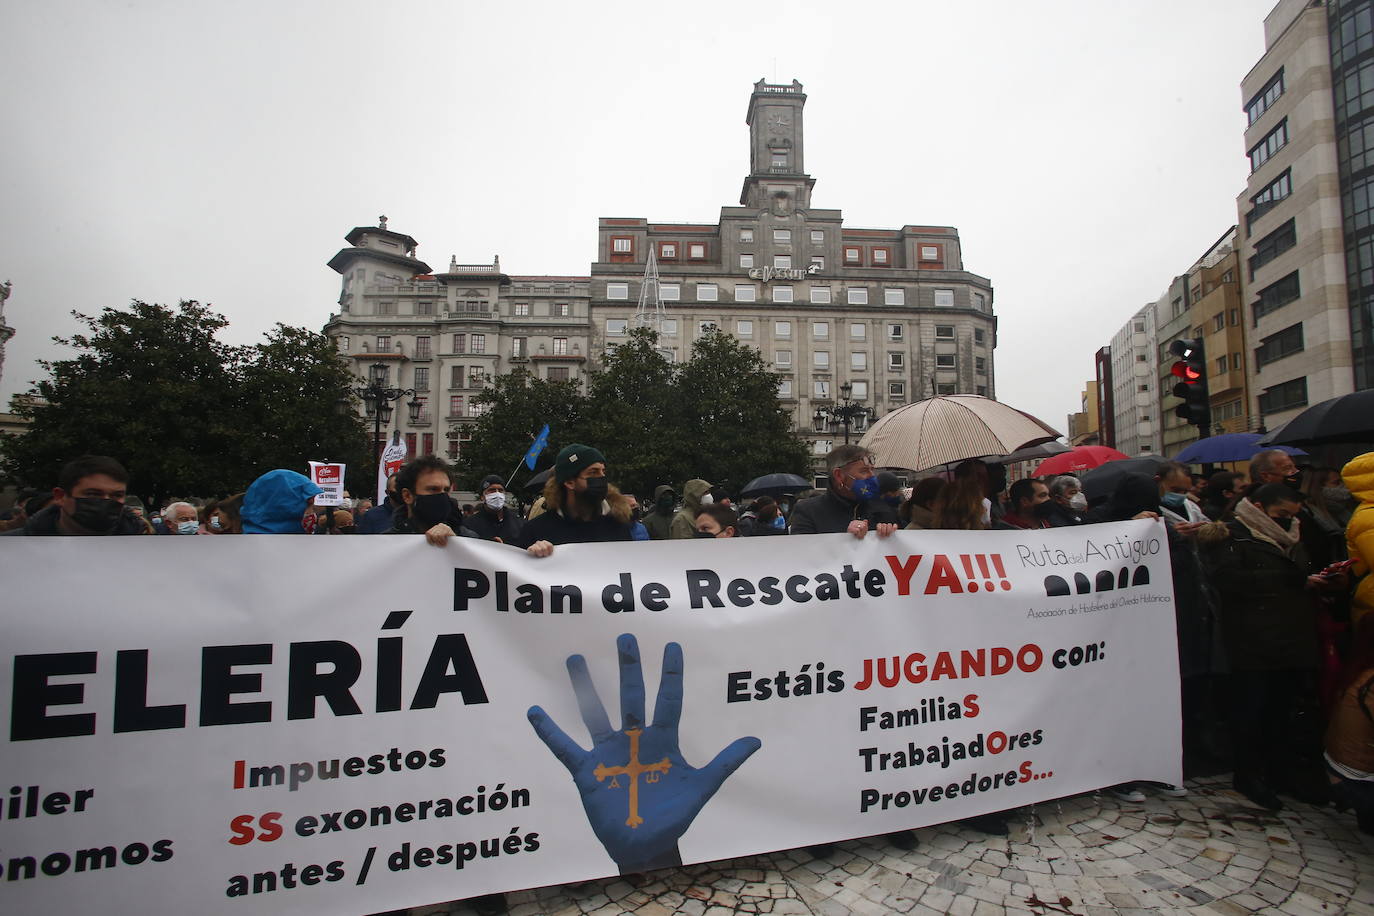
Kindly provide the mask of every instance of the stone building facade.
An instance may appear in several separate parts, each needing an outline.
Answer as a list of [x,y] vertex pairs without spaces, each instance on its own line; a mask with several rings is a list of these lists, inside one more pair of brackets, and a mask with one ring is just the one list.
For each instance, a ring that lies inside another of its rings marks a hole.
[[415,425],[399,410],[396,421],[419,453],[433,450],[455,457],[477,410],[471,399],[492,376],[526,364],[540,377],[579,379],[632,328],[651,250],[657,262],[664,317],[660,346],[676,360],[689,359],[692,343],[713,326],[760,350],[779,376],[781,399],[818,456],[829,450],[837,434],[813,431],[813,412],[836,401],[842,384],[849,384],[852,399],[875,408],[877,415],[932,394],[995,394],[996,321],[990,280],[965,270],[958,231],[952,227],[911,225],[893,229],[847,228],[840,211],[812,207],[814,179],[805,172],[802,85],[755,84],[747,112],[751,165],[737,206],[724,206],[717,223],[696,224],[607,217],[599,220],[596,259],[586,277],[508,276],[495,259],[491,265],[451,265],[439,274],[417,258],[415,240],[381,227],[357,227],[345,237],[350,244],[328,263],[344,277],[338,311],[324,329],[357,364],[361,377],[374,362],[395,367],[390,379],[425,396],[425,412]]

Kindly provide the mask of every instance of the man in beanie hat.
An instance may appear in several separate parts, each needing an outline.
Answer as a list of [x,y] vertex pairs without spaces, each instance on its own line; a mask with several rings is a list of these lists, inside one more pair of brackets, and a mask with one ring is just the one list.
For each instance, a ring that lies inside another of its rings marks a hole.
[[526,522],[515,544],[527,549],[532,556],[548,556],[556,544],[631,540],[631,508],[624,496],[607,482],[605,458],[599,450],[583,444],[572,444],[559,451],[553,474],[546,482],[543,493],[546,509],[543,515]]
[[518,539],[523,523],[517,513],[507,508],[508,495],[502,477],[493,474],[483,478],[478,489],[481,503],[475,512],[465,518],[463,525],[479,538],[505,543],[513,543]]

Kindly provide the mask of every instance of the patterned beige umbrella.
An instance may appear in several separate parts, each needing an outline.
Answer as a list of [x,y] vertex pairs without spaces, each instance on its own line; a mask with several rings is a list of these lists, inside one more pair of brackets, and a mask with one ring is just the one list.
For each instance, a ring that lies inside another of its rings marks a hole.
[[888,413],[871,425],[858,444],[874,451],[877,466],[922,470],[958,462],[968,458],[1009,454],[1019,449],[1057,439],[1061,434],[1035,417],[989,398],[973,395],[951,395],[934,397],[901,407]]

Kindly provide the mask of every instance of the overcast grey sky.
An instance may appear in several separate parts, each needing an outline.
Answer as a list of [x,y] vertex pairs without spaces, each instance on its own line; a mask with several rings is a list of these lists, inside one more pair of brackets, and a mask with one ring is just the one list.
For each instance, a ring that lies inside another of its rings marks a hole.
[[954,225],[961,233],[966,269],[992,279],[999,322],[998,395],[1062,430],[1093,370],[1092,353],[1233,224],[1246,173],[1239,81],[1264,51],[1262,23],[1274,0],[830,3],[572,3],[150,2],[27,2],[0,11],[6,89],[0,107],[0,277],[15,283],[5,318],[19,331],[6,350],[3,399],[39,376],[35,360],[61,354],[50,338],[76,329],[68,313],[143,301],[208,301],[232,321],[227,340],[252,343],[276,321],[320,329],[338,297],[338,276],[325,265],[349,229],[385,214],[433,267],[500,258],[507,273],[586,274],[594,254],[599,215],[713,223],[722,205],[734,205],[749,164],[745,110],[753,81],[798,79],[805,85],[807,169],[817,180],[815,206],[841,209],[849,226]]

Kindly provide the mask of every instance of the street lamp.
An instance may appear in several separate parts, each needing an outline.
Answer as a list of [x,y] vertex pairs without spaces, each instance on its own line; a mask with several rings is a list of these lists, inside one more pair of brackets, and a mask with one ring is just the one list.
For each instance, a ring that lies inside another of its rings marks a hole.
[[374,459],[374,476],[379,475],[382,454],[381,431],[384,426],[389,426],[393,410],[392,402],[407,396],[411,397],[408,406],[410,420],[413,425],[418,421],[422,404],[415,396],[414,389],[393,388],[386,385],[388,366],[381,363],[370,365],[370,373],[367,386],[354,389],[359,398],[363,401],[366,415],[373,419],[374,429],[373,443]]
[[813,416],[814,429],[818,433],[824,432],[828,429],[832,433],[842,428],[846,446],[850,443],[850,433],[851,425],[857,432],[863,432],[869,422],[877,418],[873,408],[851,402],[852,384],[847,382],[840,386],[841,404],[818,407]]

